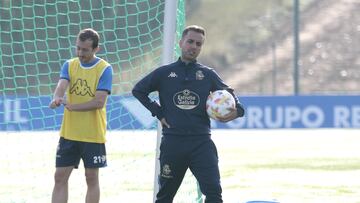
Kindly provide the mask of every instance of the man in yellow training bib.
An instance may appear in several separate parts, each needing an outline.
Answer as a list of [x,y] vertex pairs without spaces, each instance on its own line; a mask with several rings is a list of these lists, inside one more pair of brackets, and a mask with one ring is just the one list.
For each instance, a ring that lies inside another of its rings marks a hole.
[[[85,29],[79,32],[76,42],[76,51],[77,57],[69,60],[63,64],[60,75],[60,79],[55,90],[53,99],[49,105],[50,108],[55,108],[63,104],[65,107],[63,119],[60,132],[60,138],[57,149],[56,158],[56,169],[54,177],[55,183],[52,195],[52,203],[66,203],[68,199],[68,180],[73,169],[78,167],[81,158],[84,164],[87,187],[86,199],[85,203],[98,203],[100,198],[99,175],[99,168],[107,166],[106,156],[105,139],[107,119],[106,118],[106,103],[108,95],[111,93],[112,81],[112,67],[109,63],[95,55],[99,50],[99,35],[94,29]],[[66,100],[64,97],[66,91]]]

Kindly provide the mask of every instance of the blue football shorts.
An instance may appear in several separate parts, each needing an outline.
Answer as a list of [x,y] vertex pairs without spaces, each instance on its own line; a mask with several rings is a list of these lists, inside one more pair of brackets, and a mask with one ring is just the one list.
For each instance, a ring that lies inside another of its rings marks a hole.
[[85,168],[99,168],[107,166],[106,153],[105,143],[95,143],[76,141],[65,139],[61,136],[57,147],[56,158],[56,167],[64,167],[73,166],[77,169],[81,159],[83,161]]

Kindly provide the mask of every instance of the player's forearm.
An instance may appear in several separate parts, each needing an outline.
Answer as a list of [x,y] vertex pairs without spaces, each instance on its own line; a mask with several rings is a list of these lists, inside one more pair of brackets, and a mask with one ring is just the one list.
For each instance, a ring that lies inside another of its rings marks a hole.
[[64,106],[70,111],[90,111],[98,109],[102,109],[104,107],[107,97],[107,92],[106,92],[101,91],[96,93],[95,97],[91,100],[87,102],[75,104],[68,103]]
[[236,107],[237,109],[237,116],[239,117],[243,117],[245,113],[245,110],[242,104],[241,103],[237,103]]
[[70,104],[70,103],[65,106],[69,111],[89,111],[103,108],[105,103],[101,101],[94,99],[88,102],[76,104]]
[[66,90],[68,86],[68,81],[66,80],[60,80],[58,83],[56,88],[54,92],[54,98],[63,98],[65,94]]
[[156,116],[160,121],[162,117],[163,119],[163,116],[160,105],[155,101],[153,101],[147,96],[150,94],[141,91],[137,89],[133,89],[132,92],[133,96],[137,99],[138,99],[141,104],[151,112],[152,116]]
[[66,90],[67,89],[57,88],[56,89],[54,93],[53,98],[53,99],[62,98],[64,97]]
[[49,105],[50,108],[53,109],[61,105],[62,104],[66,103],[66,101],[64,99],[65,92],[68,86],[68,81],[63,79],[60,79],[54,92],[54,96]]
[[233,97],[235,101],[237,111],[237,115],[236,118],[239,117],[243,117],[245,113],[244,107],[243,106],[240,102],[238,98],[235,96],[234,91],[232,88],[227,88],[227,90]]

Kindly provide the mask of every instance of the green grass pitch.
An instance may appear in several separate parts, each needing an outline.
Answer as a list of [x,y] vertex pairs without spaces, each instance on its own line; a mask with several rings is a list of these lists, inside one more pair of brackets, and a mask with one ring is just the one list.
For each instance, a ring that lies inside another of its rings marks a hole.
[[[360,203],[360,131],[356,129],[311,129],[307,130],[213,130],[213,137],[218,149],[223,191],[224,202],[231,203],[241,203],[251,200],[267,200],[276,199],[281,202],[292,203]],[[0,137],[2,145],[0,149],[0,203],[46,203],[50,202],[53,183],[53,178],[55,159],[55,151],[59,132],[1,132]],[[110,131],[107,136],[108,167],[100,170],[101,202],[105,203],[118,202],[130,202],[135,203],[152,202],[153,194],[156,136],[156,131]],[[75,170],[70,178],[69,195],[69,203],[83,202],[86,187],[82,162],[79,169]],[[173,203],[190,203],[195,197],[195,183],[188,174]]]

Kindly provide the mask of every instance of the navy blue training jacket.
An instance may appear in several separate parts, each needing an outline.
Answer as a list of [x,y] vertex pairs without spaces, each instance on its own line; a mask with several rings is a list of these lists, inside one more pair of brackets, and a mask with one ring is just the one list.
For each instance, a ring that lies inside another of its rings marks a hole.
[[[170,126],[170,128],[163,127],[162,131],[164,135],[168,134],[175,135],[210,135],[210,121],[206,111],[206,101],[209,94],[216,90],[228,90],[235,98],[238,115],[240,117],[244,115],[244,109],[237,98],[234,96],[233,89],[226,85],[213,69],[196,62],[186,64],[179,59],[171,64],[159,67],[138,82],[133,89],[132,93],[150,112],[160,120],[165,117],[166,121]],[[160,104],[150,98],[149,94],[154,91],[158,91]]]

